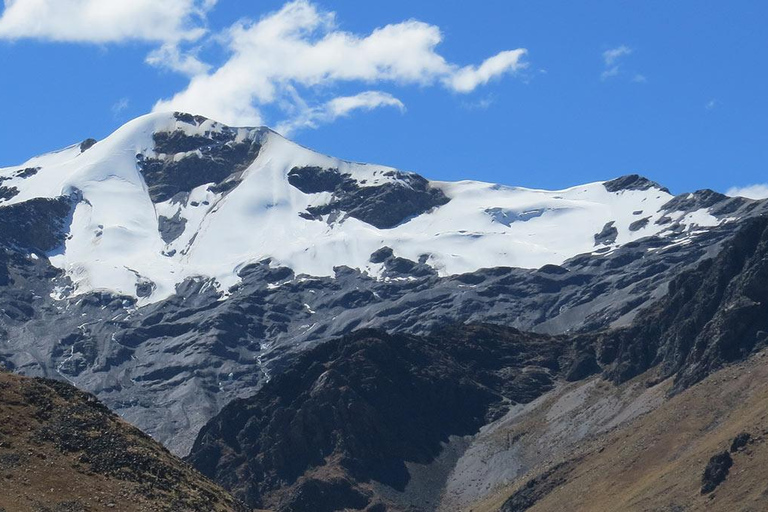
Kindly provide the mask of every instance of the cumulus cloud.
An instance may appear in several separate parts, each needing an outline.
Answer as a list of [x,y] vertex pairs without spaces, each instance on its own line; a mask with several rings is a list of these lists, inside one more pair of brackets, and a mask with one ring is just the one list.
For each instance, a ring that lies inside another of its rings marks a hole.
[[[255,125],[277,122],[278,127],[287,132],[316,127],[353,113],[382,108],[406,109],[401,100],[379,88],[404,86],[439,87],[457,94],[468,94],[496,79],[526,68],[526,50],[521,48],[502,51],[475,65],[461,65],[449,61],[437,50],[444,37],[439,27],[415,20],[390,24],[361,35],[340,29],[334,12],[323,10],[309,0],[293,0],[258,20],[244,19],[219,33],[208,33],[207,16],[218,0],[4,0],[5,7],[0,17],[0,40],[34,39],[55,42],[102,44],[140,41],[154,45],[145,60],[148,65],[188,76],[187,87],[171,97],[159,100],[154,106],[155,111],[179,110],[204,115],[232,125]],[[224,59],[213,66],[200,57],[202,47],[223,50]]]
[[134,40],[158,42],[170,42],[196,40],[205,33],[204,20],[206,13],[216,4],[215,0],[4,0],[5,8],[0,19],[0,38],[13,40],[22,39],[36,39],[63,42],[112,43]]
[[729,189],[725,194],[732,197],[743,197],[753,199],[763,199],[768,198],[768,184],[754,184],[743,187],[734,187]]
[[384,26],[362,36],[338,29],[335,13],[322,10],[306,0],[296,0],[255,22],[243,21],[228,30],[223,39],[230,56],[224,64],[210,71],[194,75],[185,89],[171,98],[159,101],[154,110],[179,110],[195,112],[233,124],[259,124],[263,122],[263,106],[291,104],[300,114],[281,123],[285,127],[313,126],[319,119],[333,119],[333,109],[353,105],[355,110],[394,106],[393,97],[371,92],[340,98],[338,103],[328,102],[317,107],[303,107],[296,99],[298,87],[331,90],[336,84],[347,83],[440,86],[457,93],[468,93],[498,77],[524,68],[525,49],[505,51],[489,58],[478,66],[460,66],[446,60],[436,49],[444,37],[438,27],[414,20]]
[[[603,52],[604,69],[601,75],[601,79],[605,80],[612,77],[618,76],[620,72],[620,62],[623,57],[629,55],[634,51],[626,45],[622,45]],[[642,77],[642,81],[645,81],[645,77]],[[635,75],[639,77],[643,75]]]

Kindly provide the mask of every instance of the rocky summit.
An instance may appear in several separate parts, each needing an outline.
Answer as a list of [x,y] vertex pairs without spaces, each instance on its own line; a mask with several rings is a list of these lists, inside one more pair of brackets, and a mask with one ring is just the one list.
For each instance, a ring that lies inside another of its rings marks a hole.
[[[127,426],[104,408],[114,411],[251,507],[283,511],[337,511],[567,510],[587,487],[596,510],[605,510],[600,484],[589,472],[610,463],[656,483],[647,471],[672,471],[673,461],[657,457],[632,470],[641,450],[677,450],[696,459],[667,490],[668,503],[651,500],[652,488],[628,488],[624,510],[692,510],[681,496],[722,506],[749,495],[755,511],[764,503],[739,470],[761,462],[763,429],[727,416],[741,406],[732,401],[711,413],[723,432],[681,412],[690,429],[678,439],[665,430],[652,439],[636,433],[636,425],[671,424],[677,402],[694,412],[705,397],[728,398],[713,384],[741,365],[753,372],[768,339],[767,202],[727,196],[708,190],[674,195],[663,186],[636,174],[551,192],[470,181],[442,182],[383,166],[348,162],[303,148],[265,127],[230,127],[203,117],[178,112],[153,114],[133,120],[102,141],[92,139],[0,171],[0,363],[15,373],[44,380],[3,377],[20,389],[37,389],[43,400],[15,390],[1,407],[44,407],[30,416],[30,434],[22,442],[54,447],[80,472],[129,481],[119,492],[139,496],[146,473],[186,483],[152,488],[180,510],[238,509],[228,495],[164,451],[161,460],[130,455],[133,441],[103,436]],[[621,451],[621,435],[634,440],[633,452]],[[40,461],[26,454],[18,468]],[[711,429],[694,443],[696,429]]]

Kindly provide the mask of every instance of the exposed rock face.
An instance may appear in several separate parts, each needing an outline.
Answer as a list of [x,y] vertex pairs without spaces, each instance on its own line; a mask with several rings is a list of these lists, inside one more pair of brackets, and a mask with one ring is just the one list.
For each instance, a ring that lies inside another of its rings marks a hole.
[[[342,481],[347,493],[369,497],[362,507],[381,505],[395,511],[411,505],[395,502],[380,486],[404,493],[410,480],[409,464],[433,464],[451,436],[468,436],[502,416],[510,405],[530,403],[551,390],[559,380],[577,381],[599,373],[619,384],[656,367],[655,381],[675,377],[670,392],[678,393],[729,363],[744,359],[763,344],[754,343],[756,333],[765,332],[768,315],[758,308],[739,309],[745,294],[756,304],[768,290],[762,268],[768,257],[768,218],[749,221],[717,257],[681,274],[670,283],[669,294],[640,313],[630,327],[568,336],[530,335],[504,327],[459,326],[426,337],[394,336],[366,330],[322,345],[285,364],[280,373],[250,398],[232,402],[202,430],[189,458],[198,468],[252,504],[288,509],[301,486],[338,489]],[[567,480],[570,466],[561,466],[539,476],[510,498],[502,510],[526,510]],[[706,474],[704,492],[723,480],[728,468],[726,457],[718,456]],[[375,258],[392,258],[387,250]],[[413,510],[434,510],[420,505]]]
[[94,146],[97,142],[98,141],[92,138],[89,138],[85,140],[80,144],[80,151],[83,152],[87,151],[89,149]]
[[711,457],[705,469],[702,480],[701,494],[707,494],[713,492],[721,483],[725,481],[733,464],[733,460],[729,452],[725,451]]
[[308,166],[306,167],[294,167],[288,174],[288,180],[290,184],[305,193],[310,194],[324,192],[334,192],[337,188],[350,182],[350,176],[341,174],[338,169],[325,169],[318,167]]
[[561,463],[537,476],[525,483],[523,487],[517,491],[504,502],[498,512],[524,512],[532,507],[544,496],[559,486],[566,482],[567,476],[570,469],[578,461],[572,461],[568,463]]
[[0,469],[3,473],[3,490],[0,494],[0,510],[52,510],[41,506],[52,506],[54,510],[102,511],[111,509],[130,511],[148,510],[165,511],[246,511],[231,496],[196,472],[146,435],[121,420],[93,397],[59,381],[23,378],[0,371]]
[[615,192],[623,190],[647,190],[653,188],[668,192],[668,190],[657,183],[646,178],[636,174],[627,175],[604,183],[605,188],[610,192]]
[[[374,279],[355,270],[339,267],[334,278],[307,278],[264,261],[240,269],[242,282],[224,302],[207,280],[193,280],[180,287],[170,300],[133,310],[134,299],[102,293],[60,303],[49,298],[55,286],[67,286],[59,271],[51,267],[43,255],[37,260],[27,257],[32,248],[7,253],[6,271],[0,270],[9,284],[0,292],[0,326],[7,331],[8,342],[0,350],[0,358],[22,373],[66,378],[98,394],[105,403],[180,454],[187,454],[199,428],[232,399],[252,395],[267,374],[276,374],[299,352],[323,341],[365,327],[423,335],[453,323],[487,322],[550,333],[597,329],[630,323],[639,310],[663,295],[670,278],[714,252],[732,233],[732,226],[728,225],[699,235],[695,244],[669,247],[667,240],[646,238],[602,256],[587,255],[538,270],[498,268],[441,278],[428,266],[396,256],[391,250],[379,250],[371,259],[385,266],[387,280]],[[623,354],[611,359],[607,348],[621,340],[607,337],[601,363],[619,373]],[[570,379],[582,378],[597,368],[587,357],[570,369]]]
[[599,233],[595,234],[595,246],[604,245],[610,245],[614,243],[618,235],[618,231],[613,222],[608,222]]
[[753,441],[752,435],[747,432],[742,432],[734,438],[731,444],[730,449],[730,453],[736,453],[744,448]]
[[63,197],[58,199],[35,199],[0,209],[0,244],[36,251],[43,254],[58,248],[63,243],[67,233],[69,216],[78,197],[74,196],[70,198]]
[[280,510],[298,510],[296,499],[307,493],[337,493],[341,481],[346,482],[344,494],[357,504],[341,500],[326,510],[361,509],[384,499],[369,489],[373,481],[402,491],[410,480],[406,462],[427,463],[435,459],[450,436],[472,435],[483,425],[503,414],[509,404],[529,402],[549,390],[565,362],[571,357],[570,349],[561,339],[490,326],[457,327],[426,338],[392,335],[366,330],[325,344],[301,355],[298,360],[249,399],[235,400],[202,430],[188,459],[199,469],[254,506],[276,507]]
[[258,140],[237,141],[235,130],[224,130],[220,132],[212,132],[205,136],[201,135],[191,136],[178,130],[170,133],[162,132],[154,134],[155,151],[159,156],[155,158],[147,158],[142,155],[137,156],[139,166],[149,189],[149,195],[154,202],[161,202],[174,198],[183,200],[183,194],[188,192],[201,185],[212,183],[219,187],[245,169],[258,156],[261,146]]
[[617,382],[627,380],[653,366],[659,365],[660,378],[676,375],[676,389],[680,390],[695,383],[726,363],[742,359],[764,346],[768,338],[768,264],[768,218],[749,220],[717,257],[702,262],[697,268],[681,274],[671,281],[668,295],[638,316],[633,327],[607,334],[602,340],[598,350],[600,364],[611,367],[607,374]]
[[422,177],[411,173],[391,172],[397,180],[378,186],[362,186],[348,175],[342,174],[336,169],[325,169],[314,167],[293,168],[288,175],[289,182],[304,193],[333,192],[333,199],[325,205],[308,208],[309,215],[316,217],[344,211],[350,216],[382,229],[392,228],[411,218],[422,214],[433,208],[446,204],[449,200],[441,190],[431,187],[428,181]]

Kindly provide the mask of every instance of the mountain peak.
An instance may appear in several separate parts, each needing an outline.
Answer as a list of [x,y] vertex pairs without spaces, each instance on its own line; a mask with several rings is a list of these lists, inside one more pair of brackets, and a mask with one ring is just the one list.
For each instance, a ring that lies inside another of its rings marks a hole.
[[605,187],[609,192],[619,192],[625,190],[638,190],[643,191],[651,189],[657,189],[666,193],[670,193],[668,189],[653,181],[647,178],[637,174],[629,174],[603,183]]
[[320,154],[289,141],[266,127],[230,127],[201,116],[174,112],[149,114],[133,120],[102,141],[75,146],[27,161],[21,168],[0,169],[0,208],[36,199],[68,198],[72,209],[60,221],[68,231],[64,245],[48,253],[51,263],[65,271],[69,281],[60,288],[61,298],[101,290],[136,298],[143,305],[175,295],[177,286],[189,279],[209,279],[223,296],[241,280],[237,272],[246,265],[267,259],[293,270],[296,275],[333,276],[337,267],[347,266],[379,279],[387,275],[384,265],[370,262],[371,253],[389,246],[397,257],[428,265],[440,275],[453,275],[496,266],[538,268],[548,264],[559,264],[579,254],[610,250],[632,241],[674,229],[675,236],[688,236],[695,226],[715,226],[721,221],[703,209],[694,217],[685,218],[697,205],[671,214],[662,207],[673,199],[666,189],[638,175],[551,192],[473,182],[432,182],[416,174],[383,166],[355,163]]

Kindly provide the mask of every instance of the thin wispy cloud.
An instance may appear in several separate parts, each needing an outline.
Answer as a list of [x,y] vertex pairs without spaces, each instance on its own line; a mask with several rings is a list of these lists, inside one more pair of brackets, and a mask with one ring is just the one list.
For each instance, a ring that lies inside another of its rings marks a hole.
[[[624,67],[624,62],[628,56],[632,55],[635,50],[625,45],[621,45],[607,50],[602,53],[603,65],[603,70],[600,76],[601,80],[605,81],[618,76],[625,74]],[[641,73],[633,72],[630,80],[635,83],[643,83],[647,82],[647,77]]]
[[475,101],[466,101],[461,104],[466,110],[473,111],[478,111],[487,110],[496,102],[496,96],[490,95],[479,99]]
[[732,197],[743,197],[753,199],[763,199],[768,198],[768,184],[755,184],[746,186],[730,188],[725,194]]
[[712,99],[705,104],[705,109],[707,110],[711,110],[715,109],[718,105],[718,104],[717,100],[713,99]]
[[114,117],[120,116],[123,112],[129,108],[130,104],[130,99],[126,97],[120,99],[112,105],[111,110]]
[[305,104],[300,106],[298,114],[294,117],[286,120],[276,126],[276,130],[285,135],[290,135],[299,129],[316,128],[322,124],[330,123],[340,118],[347,117],[357,111],[369,111],[380,108],[387,107],[398,109],[401,113],[406,111],[405,105],[401,101],[390,94],[379,91],[367,91],[356,95],[337,97],[321,105],[312,107]]

